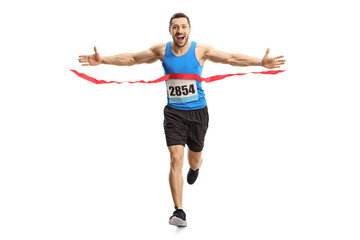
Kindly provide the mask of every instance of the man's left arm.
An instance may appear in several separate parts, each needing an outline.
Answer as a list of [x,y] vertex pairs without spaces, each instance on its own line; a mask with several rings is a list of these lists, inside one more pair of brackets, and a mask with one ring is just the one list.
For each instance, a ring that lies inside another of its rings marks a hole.
[[263,58],[262,59],[249,56],[242,54],[232,53],[228,53],[217,50],[211,47],[208,47],[204,54],[205,58],[213,62],[218,63],[229,64],[233,66],[262,66],[269,69],[278,68],[285,63],[285,61],[284,56],[270,57],[268,56],[270,49],[268,48]]

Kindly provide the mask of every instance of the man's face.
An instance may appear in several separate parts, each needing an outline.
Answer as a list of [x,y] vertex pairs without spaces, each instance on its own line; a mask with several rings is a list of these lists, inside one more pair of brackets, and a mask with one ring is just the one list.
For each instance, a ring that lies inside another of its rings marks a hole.
[[189,36],[191,29],[189,25],[188,20],[185,18],[176,18],[172,20],[172,24],[169,30],[170,34],[172,35],[174,44],[179,47],[184,47],[188,41]]

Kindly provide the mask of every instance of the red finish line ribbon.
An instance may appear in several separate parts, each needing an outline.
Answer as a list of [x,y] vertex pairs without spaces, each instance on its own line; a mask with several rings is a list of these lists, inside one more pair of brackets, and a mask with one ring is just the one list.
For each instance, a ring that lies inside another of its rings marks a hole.
[[131,84],[136,83],[157,83],[165,81],[169,79],[195,79],[201,82],[203,81],[209,83],[207,82],[212,82],[233,76],[240,76],[245,75],[250,73],[255,74],[268,74],[273,75],[284,72],[286,70],[274,70],[258,72],[240,73],[233,74],[219,75],[212,76],[205,78],[200,78],[200,76],[196,74],[190,74],[176,73],[168,74],[157,79],[149,81],[139,80],[141,81],[111,81],[99,80],[95,78],[89,76],[83,73],[79,73],[78,71],[71,69],[70,70],[78,76],[93,83],[97,84],[101,84],[118,83],[116,84],[129,83]]

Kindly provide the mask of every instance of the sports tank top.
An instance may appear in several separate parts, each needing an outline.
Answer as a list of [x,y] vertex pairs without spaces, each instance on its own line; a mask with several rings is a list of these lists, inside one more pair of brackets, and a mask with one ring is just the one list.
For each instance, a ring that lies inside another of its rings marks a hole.
[[[168,81],[167,79],[166,83],[168,95],[167,98],[167,105],[174,108],[182,110],[193,110],[202,108],[207,105],[204,92],[202,88],[202,83],[195,80],[188,80],[175,79]],[[171,47],[171,42],[167,42],[165,54],[162,65],[164,69],[165,75],[173,73],[177,73],[196,74],[201,77],[203,68],[200,64],[196,57],[195,52],[196,42],[192,42],[190,47],[186,54],[180,57],[173,54]]]

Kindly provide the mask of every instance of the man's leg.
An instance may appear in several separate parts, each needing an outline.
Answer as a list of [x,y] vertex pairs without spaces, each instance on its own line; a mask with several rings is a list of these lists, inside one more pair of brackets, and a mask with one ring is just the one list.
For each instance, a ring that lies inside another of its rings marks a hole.
[[190,184],[194,184],[198,177],[199,173],[199,168],[201,167],[203,159],[202,156],[202,151],[198,152],[195,152],[189,149],[188,150],[188,159],[190,167],[189,171],[187,175],[187,182]]
[[170,166],[169,181],[173,200],[176,207],[181,208],[182,208],[182,201],[183,181],[182,168],[183,164],[184,154],[184,146],[180,145],[174,145],[168,147],[170,154]]
[[202,152],[204,145],[205,137],[208,127],[209,118],[207,106],[203,108],[196,110],[192,113],[191,119],[188,132],[187,131],[187,136],[186,143],[189,147],[188,152],[188,159],[190,167],[187,177],[187,183],[191,184],[195,183],[199,173],[199,169],[203,161],[202,156]]
[[200,168],[202,164],[203,159],[202,156],[202,151],[198,152],[190,151],[192,150],[188,149],[188,158],[189,164],[191,168],[191,169],[195,170]]
[[171,160],[169,177],[169,181],[173,199],[176,211],[172,215],[169,220],[169,224],[174,225],[180,227],[186,227],[187,225],[186,219],[186,215],[182,208],[182,201],[183,181],[182,170],[184,154],[184,146],[180,145],[174,145],[168,147],[170,154]]

